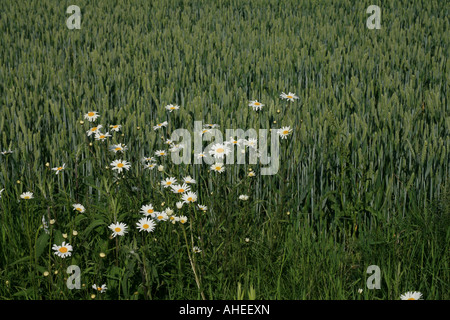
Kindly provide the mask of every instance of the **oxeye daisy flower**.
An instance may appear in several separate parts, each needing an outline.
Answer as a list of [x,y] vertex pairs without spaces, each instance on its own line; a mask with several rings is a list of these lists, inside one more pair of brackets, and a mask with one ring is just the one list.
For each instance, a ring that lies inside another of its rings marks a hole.
[[282,94],[279,96],[283,99],[285,99],[289,101],[294,102],[294,99],[298,99],[299,97],[295,95],[295,93],[288,92],[290,93],[286,94],[283,91]]
[[169,122],[165,121],[161,123],[156,124],[158,125],[153,126],[153,128],[155,131],[163,127],[165,127],[169,124],[167,123]]
[[225,171],[225,166],[221,163],[217,163],[212,165],[211,164],[210,168],[213,172],[214,171],[221,173]]
[[100,130],[102,127],[102,125],[98,125],[98,126],[93,127],[87,131],[86,130],[87,136],[91,136],[93,133],[94,135],[99,132],[100,132]]
[[194,246],[192,250],[193,250],[194,253],[199,253],[203,251],[197,246]]
[[239,199],[244,201],[248,200],[249,196],[247,195],[242,194],[242,195],[239,196]]
[[192,203],[197,201],[197,196],[195,192],[192,192],[190,191],[184,194],[183,194],[181,199],[182,199],[184,203]]
[[106,292],[107,288],[108,289],[106,285],[106,284],[101,285],[103,286],[98,286],[95,284],[91,287],[97,291],[97,292],[102,293]]
[[196,158],[199,159],[206,157],[207,156],[203,153],[200,153],[196,155]]
[[108,133],[110,132],[102,133],[99,131],[95,133],[95,139],[99,141],[106,141],[107,138],[112,136],[111,135],[111,134]]
[[181,216],[179,217],[179,221],[181,224],[185,224],[187,222],[188,218],[185,216]]
[[123,152],[122,153],[128,149],[128,147],[126,145],[122,144],[115,144],[117,145],[112,145],[109,147],[110,151],[115,153],[119,152]]
[[287,137],[292,131],[292,130],[289,126],[285,126],[280,129],[279,128],[277,132],[281,137],[283,139],[287,139]]
[[1,153],[2,155],[11,154],[14,152],[10,149],[8,150],[3,150]]
[[129,227],[124,223],[118,222],[120,223],[113,223],[107,227],[113,231],[112,236],[112,237],[116,237],[117,235],[122,236],[126,233],[127,233],[127,230],[125,230]]
[[233,146],[238,145],[236,146],[240,146],[242,142],[242,139],[238,140],[237,140],[232,137],[231,136],[229,140],[225,142],[225,144]]
[[251,100],[248,106],[252,107],[254,111],[258,110],[261,110],[264,105],[264,104],[261,103],[256,100],[253,100],[252,102]]
[[73,205],[73,210],[74,210],[80,213],[84,213],[86,209],[85,208],[82,204],[73,204],[72,207]]
[[99,116],[98,112],[94,111],[90,111],[84,115],[84,119],[86,119],[90,122],[96,121],[96,120],[100,115]]
[[173,185],[177,182],[176,179],[177,178],[171,177],[169,178],[164,179],[166,180],[161,181],[161,185],[165,188],[169,187]]
[[176,206],[179,210],[180,209],[182,208],[184,203],[180,201],[176,203]]
[[122,127],[122,125],[111,125],[109,126],[111,130],[112,131],[119,132]]
[[207,206],[198,204],[198,208],[202,211],[207,211],[208,207],[207,209]]
[[257,147],[257,139],[255,138],[251,138],[249,139],[244,141],[244,145],[250,147],[254,148],[255,150]]
[[33,199],[33,193],[31,192],[25,192],[21,194],[20,197],[21,198],[26,200]]
[[252,171],[248,173],[249,178],[250,177],[254,177],[256,174]]
[[175,216],[176,215],[171,215],[168,220],[174,224],[178,221],[179,221],[179,217]]
[[166,156],[167,154],[167,152],[163,150],[157,150],[155,153],[155,155],[160,157],[162,156]]
[[187,184],[195,184],[196,182],[197,181],[190,176],[187,176],[183,178],[183,181]]
[[136,223],[138,230],[139,228],[139,232],[144,231],[150,232],[154,231],[156,225],[154,221],[150,219],[146,218],[142,218]]
[[121,173],[123,169],[129,170],[131,166],[132,165],[128,162],[124,160],[114,160],[110,165],[112,166],[112,170],[117,170],[119,174],[120,173]]
[[166,221],[170,218],[169,217],[166,213],[167,212],[161,211],[163,212],[159,212],[155,215],[154,219],[158,221]]
[[422,300],[422,293],[418,292],[407,292],[403,294],[400,297],[401,300]]
[[149,216],[149,215],[153,217],[154,214],[156,213],[154,209],[152,204],[147,204],[149,205],[144,205],[141,207],[141,211],[139,211],[145,215],[145,216]]
[[54,254],[62,258],[67,258],[65,257],[71,256],[71,253],[73,249],[71,245],[68,243],[62,242],[61,246],[59,246],[55,244],[51,248],[55,251]]
[[217,143],[219,144],[214,144],[209,151],[209,154],[213,156],[214,158],[223,159],[225,155],[228,155],[231,151],[230,147],[229,149],[225,144]]
[[142,162],[154,162],[157,160],[153,157],[143,157],[142,160]]
[[168,208],[167,208],[164,210],[165,212],[168,216],[172,216],[174,212],[169,206]]
[[165,105],[165,109],[169,111],[170,112],[175,111],[173,110],[178,110],[180,107],[178,105],[174,105],[170,104],[166,106]]
[[65,169],[65,163],[61,166],[59,166],[51,169],[54,171],[57,171],[54,173],[59,174],[59,172]]
[[176,152],[184,148],[184,146],[179,144],[172,144],[169,149],[170,152]]
[[189,186],[185,183],[181,184],[183,185],[176,184],[178,185],[172,185],[171,188],[174,194],[175,193],[181,194],[189,191],[190,190],[190,186]]
[[156,166],[156,164],[154,163],[148,163],[144,165],[144,169],[146,169],[153,170]]

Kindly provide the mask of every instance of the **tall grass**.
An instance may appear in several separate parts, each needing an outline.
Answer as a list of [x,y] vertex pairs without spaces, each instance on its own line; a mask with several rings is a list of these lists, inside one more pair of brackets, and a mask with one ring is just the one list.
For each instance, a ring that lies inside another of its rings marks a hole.
[[[401,1],[379,4],[382,9],[381,30],[366,29],[366,3],[353,1],[164,1],[77,1],[82,13],[81,30],[69,30],[66,25],[68,1],[43,0],[20,5],[13,1],[0,2],[0,149],[15,151],[11,154],[0,155],[0,189],[5,188],[0,201],[1,227],[0,250],[0,298],[5,299],[91,299],[92,284],[108,284],[106,294],[97,294],[96,299],[202,299],[202,292],[207,299],[397,299],[404,291],[421,291],[426,299],[448,299],[449,267],[449,197],[450,139],[448,49],[449,7],[438,1]],[[166,147],[163,143],[177,127],[193,130],[194,120],[220,124],[220,128],[265,129],[291,126],[293,133],[281,143],[281,168],[275,176],[260,176],[261,165],[228,165],[224,174],[209,173],[207,165],[174,165],[169,159],[161,160],[165,172],[144,169],[140,159]],[[174,208],[177,197],[158,185],[164,177],[189,175],[196,179],[199,203],[209,206],[206,214],[183,208],[190,219],[188,225],[159,224],[153,233],[144,235],[134,229],[142,204],[153,203],[157,209]],[[84,112],[98,110],[105,131],[111,124],[121,124],[123,129],[104,144],[85,135],[93,125],[82,118]],[[119,181],[108,166],[117,157],[106,149],[112,142],[126,144],[129,149],[124,156],[133,166]],[[74,264],[81,268],[83,289],[70,291],[65,285],[66,267]],[[383,288],[369,291],[365,286],[368,265],[380,265]],[[131,231],[124,237],[111,239],[108,225],[115,220],[127,222]],[[55,256],[50,247],[66,240],[75,247],[72,257],[64,259]],[[183,227],[187,233],[187,248],[197,244],[203,252],[193,255],[194,269],[187,255]],[[294,91],[300,98],[293,103],[279,99],[280,92]],[[255,98],[266,105],[261,112],[254,112],[247,103]],[[34,191],[35,199],[18,201],[21,192]],[[170,124],[161,131],[153,131],[153,124],[167,120]],[[76,215],[71,206],[81,202],[88,210]],[[43,215],[48,221],[55,220],[46,234],[41,227]],[[171,102],[182,107],[170,114],[163,107]],[[50,168],[66,163],[67,169],[56,175]],[[238,199],[240,193],[251,196],[247,203]],[[194,270],[202,286],[199,291]],[[257,174],[248,178],[249,168]]]

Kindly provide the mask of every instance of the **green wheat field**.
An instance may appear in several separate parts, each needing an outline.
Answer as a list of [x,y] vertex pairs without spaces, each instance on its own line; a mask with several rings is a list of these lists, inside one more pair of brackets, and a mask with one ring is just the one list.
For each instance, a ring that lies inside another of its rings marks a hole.
[[[449,249],[450,231],[450,62],[449,58],[450,4],[445,1],[357,1],[181,0],[27,1],[1,0],[0,9],[0,300],[9,300],[355,300],[401,300],[407,292],[425,300],[450,299]],[[199,155],[195,149],[180,149],[190,157],[191,163],[175,164],[171,156],[180,150],[179,143],[171,141],[174,130],[182,128],[195,135],[194,121],[203,121],[203,148],[211,144],[206,135],[220,130],[227,141],[212,157],[225,150],[236,150],[225,129],[265,130],[280,137],[280,166],[275,175],[260,174],[267,164],[249,162],[249,151],[258,149],[247,139],[236,141],[246,153],[246,164],[194,164]],[[368,29],[369,5],[381,6],[381,29]],[[70,29],[67,24],[71,4],[81,8],[80,28]],[[368,266],[379,266],[379,288],[368,288],[373,273]]]

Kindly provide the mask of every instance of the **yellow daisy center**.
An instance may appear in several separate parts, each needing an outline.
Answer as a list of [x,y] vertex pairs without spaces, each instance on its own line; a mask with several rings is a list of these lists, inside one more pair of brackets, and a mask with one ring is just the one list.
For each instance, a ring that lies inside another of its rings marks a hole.
[[89,112],[88,115],[90,117],[92,117],[96,114],[93,112]]
[[93,131],[93,132],[97,130],[97,127],[95,127],[90,130]]
[[119,163],[118,162],[117,167],[121,168],[125,165],[123,163]]
[[100,291],[103,289],[101,287],[97,287],[97,290]]
[[173,110],[175,109],[177,109],[173,106],[169,108]]
[[158,220],[162,220],[163,218],[162,214],[161,216],[160,214],[157,218]]
[[187,220],[181,219],[180,222],[184,224],[186,221]]
[[65,247],[62,247],[57,250],[62,253],[65,253],[69,250]]
[[63,169],[63,167],[58,167],[57,170],[59,171]]
[[103,139],[105,138],[105,135],[99,135],[101,136],[98,138]]
[[171,185],[173,183],[171,181],[167,181],[166,183],[167,185]]
[[293,97],[294,96],[288,95],[287,98],[292,99]]
[[148,224],[144,224],[142,227],[145,229],[149,228],[149,225]]
[[150,214],[154,212],[154,210],[153,209],[149,209],[146,211]]
[[216,149],[216,152],[221,153],[225,152],[224,151],[224,149],[223,148],[220,148]]
[[216,166],[215,169],[216,170],[218,171],[222,169],[221,168],[220,166]]
[[179,188],[177,192],[179,193],[183,193],[185,190],[182,188],[180,188],[180,190]]
[[192,197],[188,197],[187,200],[188,201],[190,202],[194,199]]
[[81,207],[77,207],[76,210],[81,212],[82,210],[82,208]]
[[119,151],[123,148],[120,147],[117,147],[116,146],[115,151]]
[[260,105],[260,103],[259,102],[255,102],[254,105]]
[[117,233],[121,231],[121,228],[120,227],[116,227],[114,230],[116,231],[114,232],[118,232]]
[[286,135],[290,132],[288,130],[284,130],[283,133],[285,135]]
[[408,300],[417,300],[412,297],[407,299]]
[[30,199],[30,196],[24,196],[24,199]]

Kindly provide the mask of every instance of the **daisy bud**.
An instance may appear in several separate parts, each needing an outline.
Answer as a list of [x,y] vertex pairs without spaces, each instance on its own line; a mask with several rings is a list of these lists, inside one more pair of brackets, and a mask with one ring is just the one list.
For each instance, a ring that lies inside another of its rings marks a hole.
[[84,123],[84,121],[82,120],[80,120],[80,124],[83,125]]
[[68,235],[65,233],[61,235],[63,236],[62,237],[66,239]]
[[183,204],[183,202],[177,202],[176,205],[177,208],[180,209],[182,208]]
[[140,130],[140,127],[138,125],[137,130]]
[[102,258],[103,258],[107,255],[106,254],[102,252],[98,255]]
[[95,299],[96,295],[94,294],[92,294],[91,297],[91,299]]
[[162,202],[161,204],[162,208],[165,204],[165,202]]
[[17,184],[20,184],[22,182],[19,180],[17,180]]
[[43,274],[43,276],[47,277],[49,274],[48,270],[47,272],[46,270]]
[[247,242],[247,243],[251,240],[249,238],[245,238],[245,242]]
[[77,236],[78,234],[79,233],[75,230],[73,230],[72,234],[74,235],[72,236]]
[[124,137],[125,136],[122,132],[121,136]]
[[158,166],[158,171],[162,172],[164,170],[164,166],[163,165],[159,165],[161,166]]
[[47,167],[51,166],[50,165],[48,161],[45,165]]
[[278,109],[277,112],[278,113],[282,112]]
[[89,146],[92,146],[94,144],[90,143],[89,142]]
[[51,219],[50,221],[50,225],[51,223],[52,225],[56,222],[55,219]]
[[278,122],[275,120],[272,122],[275,124]]
[[56,276],[58,274],[58,270],[55,270],[54,273]]

